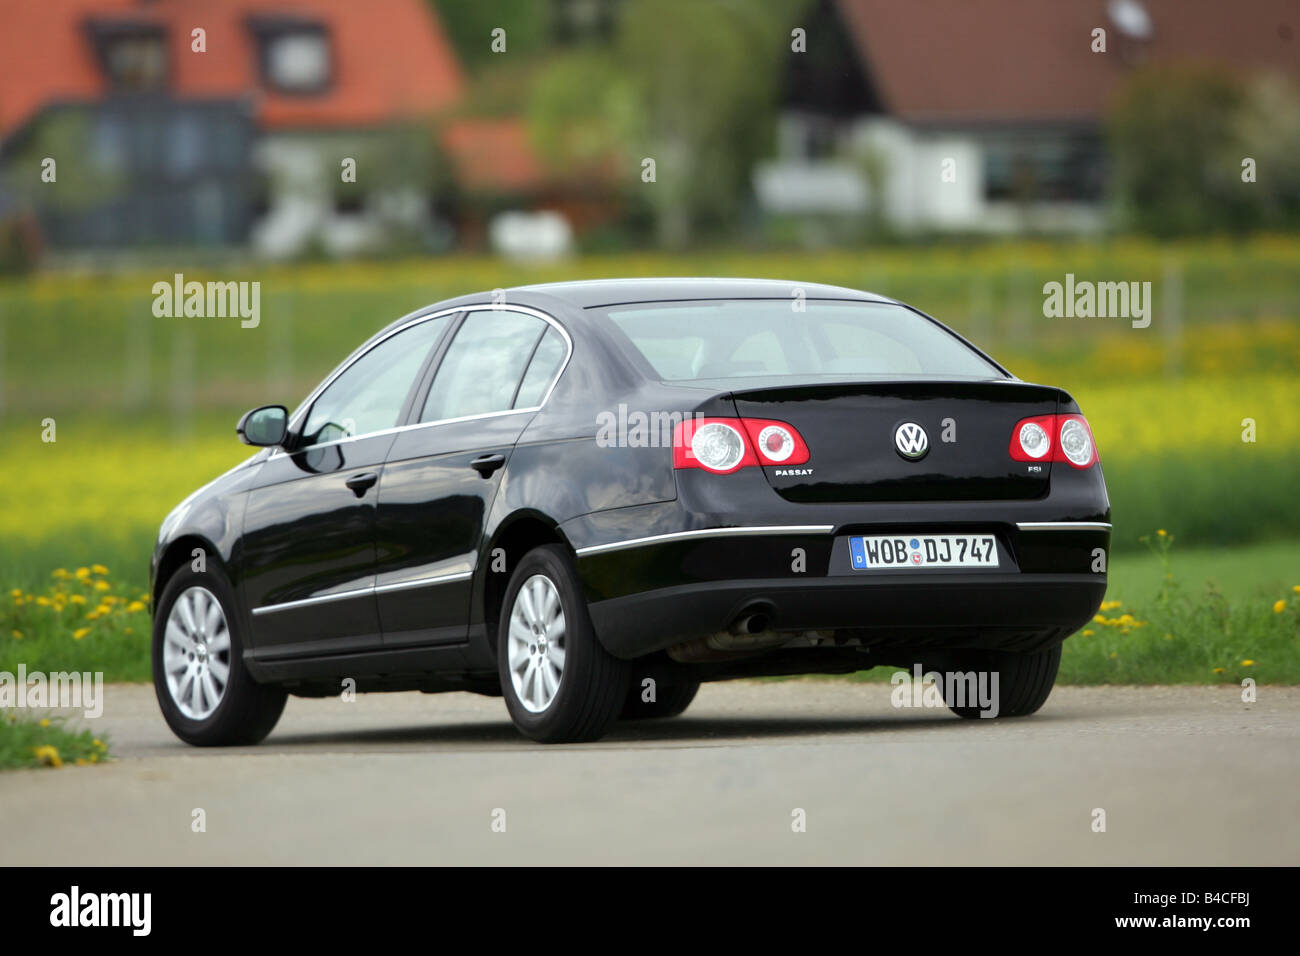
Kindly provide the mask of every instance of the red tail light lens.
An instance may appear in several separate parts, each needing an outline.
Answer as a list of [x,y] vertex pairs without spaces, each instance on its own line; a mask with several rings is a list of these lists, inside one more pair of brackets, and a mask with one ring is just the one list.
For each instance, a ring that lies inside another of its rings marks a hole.
[[807,462],[810,456],[807,445],[794,427],[781,421],[741,418],[696,418],[687,420],[675,426],[673,440],[673,463],[675,469],[698,468],[717,474],[729,474],[747,466],[799,465]]
[[1009,447],[1010,456],[1013,460],[1029,462],[1065,462],[1078,469],[1086,469],[1098,461],[1096,446],[1088,423],[1081,414],[1039,416],[1025,419],[1017,423],[1012,432]]

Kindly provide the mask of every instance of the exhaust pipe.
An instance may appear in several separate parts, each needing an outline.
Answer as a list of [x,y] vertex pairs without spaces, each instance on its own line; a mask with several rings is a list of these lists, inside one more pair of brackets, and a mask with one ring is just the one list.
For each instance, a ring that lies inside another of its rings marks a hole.
[[728,632],[733,635],[742,636],[760,634],[768,629],[768,615],[764,612],[758,611],[750,614],[744,614],[733,621],[728,628]]

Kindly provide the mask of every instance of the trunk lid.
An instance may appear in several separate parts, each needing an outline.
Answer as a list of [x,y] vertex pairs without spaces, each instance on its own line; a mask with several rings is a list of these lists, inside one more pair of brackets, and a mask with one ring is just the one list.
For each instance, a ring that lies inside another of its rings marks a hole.
[[[1012,381],[917,381],[901,382],[790,385],[732,392],[739,416],[785,421],[797,429],[809,447],[811,459],[801,466],[763,466],[768,482],[784,499],[794,502],[838,502],[1032,499],[1048,492],[1051,464],[1012,461],[1008,450],[1015,424],[1023,418],[1057,413],[1059,391],[1053,388]],[[895,437],[903,425],[919,425],[925,436],[906,428],[901,443],[914,456],[924,442],[924,453],[910,458],[899,451]]]

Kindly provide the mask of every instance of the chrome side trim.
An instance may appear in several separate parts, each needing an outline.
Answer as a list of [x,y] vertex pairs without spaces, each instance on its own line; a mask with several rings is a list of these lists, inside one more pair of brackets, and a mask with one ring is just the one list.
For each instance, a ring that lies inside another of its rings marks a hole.
[[1080,522],[1061,521],[1057,522],[1017,522],[1017,529],[1025,531],[1062,531],[1085,530],[1112,530],[1112,524],[1108,522]]
[[342,592],[337,592],[325,595],[262,606],[253,609],[251,613],[255,616],[286,610],[314,605],[334,602],[373,594],[373,587],[365,587]]
[[834,525],[801,525],[797,526],[750,526],[701,529],[655,535],[615,542],[578,548],[575,553],[579,556],[584,556],[633,548],[647,545],[694,538],[715,537],[729,537],[755,535],[828,534],[834,530]]
[[410,581],[355,589],[314,597],[258,607],[252,610],[252,615],[260,615],[347,599],[418,588],[472,579],[473,571],[465,571],[431,576]]
[[407,590],[457,581],[470,580],[474,573],[470,571],[437,575],[408,581],[375,586],[373,590],[377,594]]
[[[489,304],[456,307],[420,315],[400,325],[362,350],[356,350],[310,394],[293,413],[286,429],[292,433],[305,417],[319,395],[353,364],[374,348],[393,336],[420,323],[449,315],[480,312],[512,312],[524,314],[540,319],[558,331],[566,343],[567,353],[558,371],[553,377],[539,404],[533,406],[392,427],[309,446],[296,453],[347,443],[369,438],[429,427],[510,415],[536,412],[544,407],[571,360],[573,353],[573,341],[566,329],[553,317],[539,310],[520,305],[493,306]],[[290,456],[278,448],[273,448],[267,460]]]

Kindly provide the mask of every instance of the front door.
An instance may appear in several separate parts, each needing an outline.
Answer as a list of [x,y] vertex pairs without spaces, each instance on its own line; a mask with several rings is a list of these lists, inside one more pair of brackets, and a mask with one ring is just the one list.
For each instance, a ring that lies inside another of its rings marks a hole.
[[245,599],[251,611],[253,646],[263,658],[337,653],[377,647],[382,641],[375,595],[375,514],[387,454],[397,434],[394,430],[409,406],[420,371],[451,318],[443,317],[421,321],[379,341],[336,373],[302,416],[296,416],[289,439],[264,462],[247,502],[241,562]]

